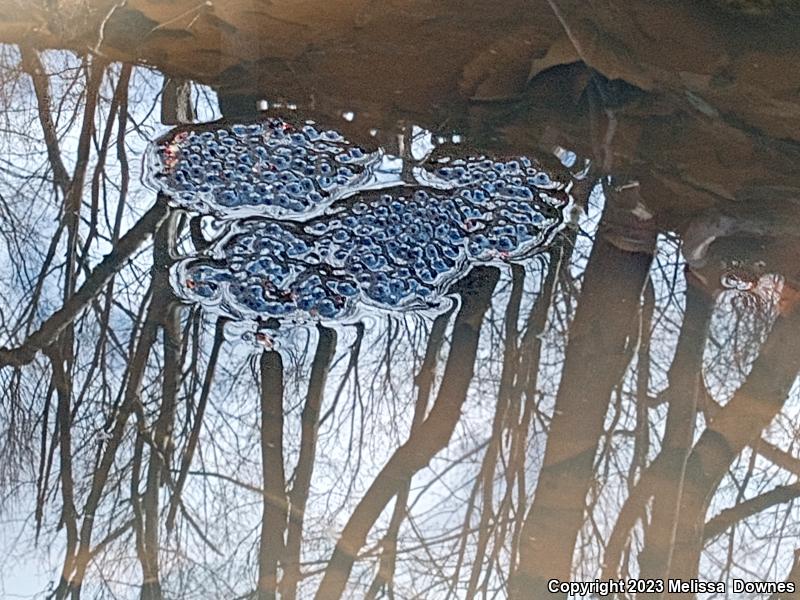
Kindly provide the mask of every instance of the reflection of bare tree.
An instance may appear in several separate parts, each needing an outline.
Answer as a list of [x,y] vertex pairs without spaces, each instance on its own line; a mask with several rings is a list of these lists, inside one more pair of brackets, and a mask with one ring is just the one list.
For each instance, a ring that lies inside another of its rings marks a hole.
[[[522,597],[534,589],[538,595],[546,593],[546,581],[552,578],[569,579],[576,540],[584,522],[585,501],[594,475],[595,457],[603,431],[604,421],[612,391],[620,383],[630,357],[627,347],[634,342],[637,311],[652,257],[645,247],[640,254],[618,250],[600,234],[596,242],[587,266],[579,303],[571,327],[561,381],[550,426],[547,445],[534,499],[521,534],[516,594]],[[614,287],[607,285],[611,276],[617,281]],[[652,252],[655,242],[654,235],[650,243]]]
[[644,516],[646,505],[655,497],[654,517],[648,530],[648,540],[652,548],[662,550],[659,556],[651,561],[644,555],[639,556],[640,566],[645,572],[649,568],[658,569],[668,564],[672,549],[671,540],[678,493],[684,474],[686,457],[694,436],[698,398],[704,389],[701,379],[701,365],[704,341],[712,306],[708,297],[700,290],[690,287],[687,291],[684,316],[677,344],[676,353],[668,373],[669,386],[664,394],[669,405],[660,453],[643,472],[622,507],[607,545],[604,557],[604,575],[609,578],[618,577],[623,556],[623,547],[636,521]]
[[495,270],[476,267],[459,286],[461,303],[454,325],[452,347],[458,349],[458,355],[452,354],[445,365],[442,384],[438,396],[427,417],[404,445],[398,448],[376,478],[350,517],[342,532],[317,593],[318,598],[340,597],[344,590],[353,562],[373,525],[392,498],[405,487],[416,472],[423,467],[441,450],[447,445],[457,424],[473,371],[481,323],[490,301],[498,276]]
[[287,519],[283,449],[283,364],[280,354],[273,350],[262,353],[260,361],[261,383],[261,441],[263,482],[263,512],[261,527],[257,586],[259,599],[275,598],[277,587],[277,567],[283,548],[283,532]]
[[94,268],[82,286],[51,316],[18,347],[0,349],[0,364],[19,366],[31,362],[37,351],[41,350],[59,336],[88,306],[95,298],[112,280],[116,271],[124,264],[166,216],[166,208],[163,202],[159,202],[143,216],[139,223],[120,238],[114,250]]
[[646,541],[645,549],[638,555],[643,577],[662,578],[669,571],[673,550],[675,520],[679,510],[680,496],[685,476],[686,461],[694,438],[697,409],[700,394],[704,393],[704,385],[700,376],[704,340],[712,307],[707,297],[700,290],[690,287],[687,291],[684,318],[675,356],[668,375],[670,386],[665,393],[668,404],[668,410],[660,454],[649,468],[655,481],[650,493],[654,501],[650,523],[645,535]]
[[[792,579],[799,570],[793,556],[800,461],[796,445],[798,317],[787,303],[776,320],[752,304],[729,308],[686,271],[670,238],[643,228],[636,253],[616,236],[621,205],[611,193],[594,239],[576,232],[542,256],[510,266],[475,269],[457,288],[458,312],[428,316],[376,314],[353,326],[280,324],[275,348],[254,350],[239,340],[242,325],[173,303],[166,267],[203,228],[139,188],[131,159],[151,136],[160,83],[141,70],[27,48],[4,56],[1,101],[22,107],[3,116],[6,135],[23,149],[0,181],[4,270],[18,283],[1,291],[0,509],[3,520],[15,504],[34,517],[14,551],[33,561],[37,543],[60,551],[51,598],[110,597],[371,598],[537,596],[549,578],[729,576],[751,570],[763,578]],[[718,382],[731,375],[744,383],[723,394]],[[771,571],[762,570],[751,556],[776,558]]]
[[334,330],[320,326],[318,330],[318,343],[309,378],[307,398],[301,416],[302,427],[300,451],[291,489],[288,494],[289,504],[289,519],[286,538],[286,549],[283,568],[284,574],[281,583],[281,596],[287,598],[295,598],[297,584],[300,578],[300,557],[302,541],[304,517],[313,473],[321,408],[326,381],[335,352],[337,336]]
[[[383,591],[392,597],[394,585],[393,580],[397,565],[398,539],[400,527],[407,514],[411,483],[410,477],[401,487],[397,493],[391,519],[386,531],[379,543],[381,554],[377,573],[367,593],[367,598],[374,598]],[[446,326],[451,315],[449,311],[436,317],[431,328],[423,360],[416,377],[417,395],[409,435],[412,436],[418,432],[426,416],[431,390],[433,386],[438,356],[442,346]]]
[[793,311],[777,319],[747,379],[734,396],[703,432],[693,447],[686,461],[686,478],[680,498],[680,509],[675,530],[674,550],[669,573],[673,576],[691,578],[697,573],[703,541],[704,518],[713,494],[734,458],[749,444],[753,444],[781,409],[797,376],[798,367],[797,358],[800,354],[800,340],[797,333],[800,322],[800,313]]

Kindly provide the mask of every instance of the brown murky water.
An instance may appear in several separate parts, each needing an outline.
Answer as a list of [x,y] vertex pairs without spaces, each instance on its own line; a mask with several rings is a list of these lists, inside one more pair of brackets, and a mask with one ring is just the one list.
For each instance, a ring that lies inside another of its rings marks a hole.
[[647,2],[504,1],[489,5],[453,1],[225,2],[130,0],[125,2],[0,4],[0,585],[2,598],[391,598],[710,597],[793,598],[800,579],[799,495],[800,247],[800,20],[794,3],[781,1]]

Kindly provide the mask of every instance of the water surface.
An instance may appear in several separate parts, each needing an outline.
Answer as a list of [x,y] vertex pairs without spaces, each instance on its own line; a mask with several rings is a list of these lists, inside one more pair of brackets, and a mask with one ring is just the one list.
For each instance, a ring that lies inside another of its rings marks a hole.
[[800,162],[796,84],[796,11],[786,3],[713,2],[706,5],[561,7],[562,2],[499,3],[493,15],[469,6],[399,2],[383,8],[347,1],[335,11],[318,4],[197,6],[137,0],[92,11],[14,13],[0,24],[2,107],[0,200],[0,596],[12,598],[550,598],[549,581],[626,581],[618,597],[672,597],[668,581],[724,582],[726,593],[687,589],[699,597],[792,597],[772,589],[734,592],[734,582],[798,582],[798,423]]

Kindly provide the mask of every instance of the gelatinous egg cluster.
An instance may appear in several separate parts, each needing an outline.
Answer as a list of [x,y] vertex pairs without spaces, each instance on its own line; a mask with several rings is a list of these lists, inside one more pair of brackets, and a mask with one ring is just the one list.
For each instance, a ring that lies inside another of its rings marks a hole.
[[330,214],[318,216],[302,223],[260,219],[243,220],[229,226],[229,230],[208,250],[208,257],[184,259],[173,269],[175,288],[184,298],[216,307],[236,318],[300,317],[310,315],[328,319],[343,319],[353,314],[361,304],[387,309],[438,306],[449,285],[465,274],[473,263],[518,259],[543,248],[564,225],[563,209],[570,198],[564,190],[541,190],[512,182],[499,193],[493,181],[476,179],[450,190],[393,188],[392,193],[365,193]]
[[280,218],[299,217],[326,206],[357,191],[359,181],[366,176],[367,165],[380,161],[381,154],[377,152],[368,153],[347,141],[336,131],[318,129],[311,122],[295,126],[277,117],[246,124],[217,124],[194,130],[183,129],[167,136],[155,144],[149,159],[148,179],[158,190],[168,195],[173,203],[180,207],[225,218],[258,215]]
[[554,179],[526,157],[498,161],[484,157],[444,158],[427,167],[413,167],[413,181],[381,183],[385,191],[377,191],[371,172],[383,158],[381,151],[369,153],[347,141],[338,132],[321,130],[309,122],[296,126],[276,117],[249,124],[217,124],[174,132],[156,143],[151,156],[150,179],[179,206],[219,218],[222,230],[203,252],[180,261],[172,269],[173,286],[179,295],[237,318],[251,319],[316,317],[341,320],[356,314],[361,305],[390,309],[440,306],[449,286],[465,274],[473,264],[521,258],[544,248],[564,226],[566,209],[570,201],[568,184]]
[[486,157],[467,157],[441,163],[432,171],[418,169],[416,174],[419,181],[425,185],[441,189],[449,189],[459,187],[472,187],[479,186],[485,193],[493,196],[497,195],[525,200],[531,200],[536,191],[563,189],[564,183],[550,178],[549,174],[537,168],[529,158],[525,157],[503,161],[493,160]]

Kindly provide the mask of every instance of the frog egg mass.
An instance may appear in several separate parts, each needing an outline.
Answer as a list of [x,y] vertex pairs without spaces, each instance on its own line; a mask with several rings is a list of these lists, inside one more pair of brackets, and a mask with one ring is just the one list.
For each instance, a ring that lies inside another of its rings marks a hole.
[[151,184],[169,197],[175,206],[224,218],[260,215],[281,218],[298,217],[354,193],[360,181],[366,177],[369,165],[380,161],[381,152],[366,153],[333,131],[321,131],[311,124],[296,126],[276,117],[255,123],[209,126],[203,130],[184,130],[168,135],[155,145],[149,161],[148,179]]
[[382,153],[356,147],[339,134],[307,123],[299,128],[275,117],[252,124],[215,125],[170,134],[157,143],[151,155],[150,180],[178,207],[216,217],[222,225],[218,235],[203,252],[179,260],[172,268],[172,284],[178,296],[235,318],[262,321],[268,318],[347,320],[366,307],[388,310],[433,309],[445,305],[448,288],[478,263],[519,260],[546,248],[564,227],[566,210],[571,203],[568,184],[557,181],[525,157],[503,160],[475,157],[450,159],[431,165],[413,167],[414,180],[376,191],[363,184],[370,168],[381,161]]

